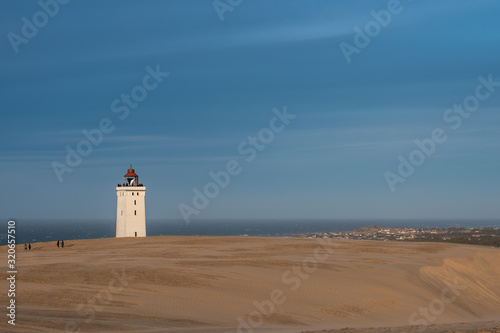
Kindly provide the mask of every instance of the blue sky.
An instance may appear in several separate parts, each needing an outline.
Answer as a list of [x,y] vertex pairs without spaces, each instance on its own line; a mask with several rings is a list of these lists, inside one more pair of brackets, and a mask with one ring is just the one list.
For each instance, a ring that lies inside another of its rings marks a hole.
[[[179,203],[192,204],[194,187],[200,189],[211,180],[208,173],[223,170],[229,160],[238,160],[243,170],[193,219],[224,218],[496,218],[500,217],[500,113],[500,86],[455,130],[442,118],[445,111],[475,93],[479,76],[500,82],[500,2],[491,0],[417,1],[400,0],[399,11],[348,63],[339,45],[344,42],[355,46],[355,26],[363,30],[374,18],[370,13],[388,9],[388,1],[266,0],[245,0],[220,17],[211,1],[75,1],[60,5],[57,12],[38,28],[38,34],[13,48],[9,33],[22,37],[23,17],[42,20],[41,7],[34,1],[6,1],[1,4],[0,26],[3,37],[0,47],[2,125],[0,155],[4,191],[0,191],[1,215],[6,218],[114,218],[116,206],[115,188],[131,163],[147,188],[146,204],[148,218],[180,219]],[[407,158],[417,148],[413,140],[430,138],[434,128],[442,128],[448,137],[404,183],[397,183],[393,193],[384,178],[387,171],[397,174],[399,155]],[[85,137],[81,130],[93,130],[107,117],[114,126],[71,173],[65,173],[61,182],[53,170],[52,162],[65,163],[67,145],[75,149]],[[275,108],[297,116],[249,163],[238,151],[239,144],[268,126]],[[110,108],[113,101],[142,83],[148,67],[169,73],[124,120]]]

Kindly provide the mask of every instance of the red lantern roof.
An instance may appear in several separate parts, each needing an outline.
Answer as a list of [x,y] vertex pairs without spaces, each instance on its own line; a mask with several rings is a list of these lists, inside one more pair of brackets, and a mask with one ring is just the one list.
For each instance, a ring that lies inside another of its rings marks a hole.
[[132,167],[132,165],[130,165],[130,169],[129,167],[127,174],[124,175],[124,177],[138,177],[138,176],[135,172],[135,171]]

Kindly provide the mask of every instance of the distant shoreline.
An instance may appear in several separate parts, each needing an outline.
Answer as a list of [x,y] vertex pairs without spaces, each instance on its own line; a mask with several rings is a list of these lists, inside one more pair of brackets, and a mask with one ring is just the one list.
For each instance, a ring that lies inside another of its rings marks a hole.
[[[172,235],[199,236],[236,236],[285,238],[300,234],[347,232],[372,225],[381,225],[388,228],[438,228],[461,227],[500,227],[500,222],[496,220],[480,220],[476,219],[462,220],[451,219],[443,220],[394,220],[318,219],[270,219],[266,220],[236,219],[204,220],[194,221],[187,226],[182,220],[162,220],[148,219],[146,230],[148,236]],[[16,234],[18,243],[24,243],[47,242],[60,240],[93,239],[115,238],[116,223],[113,219],[95,220],[71,219],[61,220],[37,220],[15,219],[16,223]],[[7,243],[5,234],[0,233],[0,246]]]
[[[383,241],[429,242],[452,243],[457,244],[490,246],[500,248],[500,228],[494,228],[490,227],[484,228],[433,228],[429,229],[421,228],[387,228],[379,226],[368,226],[353,231],[332,233],[326,232],[303,234],[297,234],[289,236],[266,236],[244,235],[152,235],[145,237],[124,237],[123,239],[136,240],[140,240],[145,238],[164,237],[204,237],[213,238],[217,237],[258,238],[273,238],[284,239],[288,238],[309,239],[320,238],[343,239],[360,240]],[[64,239],[65,243],[75,241],[102,240],[122,239],[114,237],[104,237],[100,238],[86,238]],[[52,240],[50,241],[41,241],[31,242],[31,244],[44,243],[55,243],[59,240]],[[17,246],[24,246],[25,243],[18,243]]]
[[293,235],[292,238],[323,238],[364,240],[387,241],[435,242],[440,242],[471,245],[478,245],[500,247],[500,228],[489,227],[481,228],[468,228],[462,227],[440,228],[390,228],[378,226],[369,226],[348,232],[301,234]]

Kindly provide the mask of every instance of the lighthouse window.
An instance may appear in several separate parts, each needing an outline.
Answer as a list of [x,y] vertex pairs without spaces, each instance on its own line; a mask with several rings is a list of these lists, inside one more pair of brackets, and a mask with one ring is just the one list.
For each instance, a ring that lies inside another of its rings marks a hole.
[[132,194],[133,195],[134,195],[133,191]]
[[137,194],[138,195],[139,195],[138,191]]
[[136,215],[136,210],[134,210],[134,215]]
[[134,205],[136,205],[136,200],[134,200]]

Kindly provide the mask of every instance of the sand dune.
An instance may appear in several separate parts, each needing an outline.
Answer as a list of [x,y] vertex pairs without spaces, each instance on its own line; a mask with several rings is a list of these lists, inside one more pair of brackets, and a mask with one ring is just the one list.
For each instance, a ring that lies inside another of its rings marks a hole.
[[[0,324],[0,331],[25,332],[75,332],[79,331],[108,332],[127,331],[144,332],[294,332],[345,329],[341,332],[378,332],[421,331],[436,332],[477,330],[496,332],[500,318],[500,249],[482,247],[431,243],[409,243],[331,240],[237,237],[150,237],[145,239],[115,239],[67,241],[65,249],[58,249],[54,243],[37,243],[27,252],[19,245],[17,259],[17,323],[15,327],[7,325],[5,318]],[[1,288],[7,290],[6,275],[2,273]],[[4,292],[0,299],[6,304],[7,298]],[[0,272],[8,269],[3,265]]]

